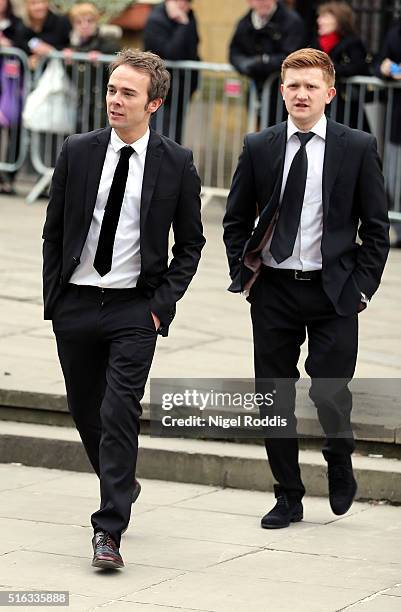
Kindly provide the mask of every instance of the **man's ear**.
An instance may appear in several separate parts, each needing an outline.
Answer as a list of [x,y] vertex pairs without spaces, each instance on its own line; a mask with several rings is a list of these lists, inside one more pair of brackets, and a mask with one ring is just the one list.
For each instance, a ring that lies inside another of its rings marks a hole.
[[156,112],[160,107],[163,103],[163,102],[162,98],[157,98],[147,103],[147,110],[149,110],[152,114]]
[[330,87],[328,91],[326,104],[330,104],[332,100],[333,100],[337,93],[335,87]]
[[281,82],[280,88],[281,94],[284,100],[284,86]]

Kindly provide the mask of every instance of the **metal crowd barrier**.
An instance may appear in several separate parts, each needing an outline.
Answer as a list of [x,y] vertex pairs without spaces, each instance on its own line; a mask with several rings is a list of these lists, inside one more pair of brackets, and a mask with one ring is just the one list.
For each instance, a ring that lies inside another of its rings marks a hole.
[[[216,195],[226,195],[242,146],[244,134],[255,129],[257,116],[248,110],[256,107],[256,92],[246,79],[239,76],[230,65],[198,62],[166,62],[172,77],[169,97],[152,119],[152,128],[193,149],[195,163],[201,176],[203,205]],[[77,100],[76,124],[73,132],[84,132],[105,126],[107,122],[105,99],[109,64],[114,56],[100,55],[94,63],[84,53],[74,53],[66,61],[62,52],[53,52],[50,57],[62,60],[72,90],[76,92]],[[54,134],[35,131],[31,133],[31,157],[33,166],[41,178],[26,199],[32,203],[50,182],[55,162],[63,141],[68,134]],[[34,87],[46,68],[48,60],[44,59],[35,72]]]
[[[202,180],[204,205],[214,196],[227,195],[241,149],[244,135],[285,119],[286,113],[280,92],[278,74],[272,75],[266,82],[262,92],[259,96],[254,85],[238,75],[231,65],[199,62],[166,62],[172,76],[170,95],[151,121],[153,128],[193,149],[195,162]],[[62,52],[53,52],[51,57],[62,61],[69,90],[75,111],[73,121],[66,133],[54,133],[32,130],[30,134],[30,154],[32,165],[41,178],[28,196],[28,202],[33,202],[50,183],[55,163],[65,137],[70,133],[85,132],[107,125],[105,98],[109,64],[114,56],[100,55],[95,62],[89,60],[86,53],[73,53],[67,60]],[[338,93],[327,111],[330,117],[353,127],[369,131],[376,136],[383,166],[387,189],[391,202],[391,219],[401,220],[401,147],[391,142],[391,122],[395,91],[401,87],[401,83],[383,81],[374,77],[354,77],[338,84]],[[27,154],[26,131],[19,125],[1,129],[0,170],[15,171],[20,168]],[[32,83],[25,53],[16,49],[2,49],[0,56],[16,58],[20,65],[20,78],[23,103]],[[33,88],[37,84],[50,59],[46,57],[35,70]],[[5,136],[12,145],[3,146]],[[10,151],[18,152],[10,162]]]
[[26,159],[28,148],[28,138],[27,131],[21,126],[21,111],[25,103],[26,98],[31,88],[31,75],[28,64],[28,58],[24,52],[16,48],[0,47],[0,172],[15,173],[20,169]]

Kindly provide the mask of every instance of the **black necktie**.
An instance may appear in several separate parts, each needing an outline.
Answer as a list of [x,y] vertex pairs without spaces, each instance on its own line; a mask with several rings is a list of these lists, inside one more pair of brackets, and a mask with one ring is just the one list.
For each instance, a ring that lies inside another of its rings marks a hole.
[[270,247],[270,252],[277,263],[280,263],[292,255],[300,221],[305,191],[308,165],[308,161],[305,146],[314,135],[314,132],[304,133],[297,132],[296,134],[301,142],[301,146],[294,157],[289,171],[276,225]]
[[129,166],[129,159],[134,150],[131,146],[125,146],[120,151],[120,157],[115,170],[108,198],[105,209],[100,232],[98,244],[94,261],[94,267],[101,276],[105,275],[111,270],[114,242],[124,196]]

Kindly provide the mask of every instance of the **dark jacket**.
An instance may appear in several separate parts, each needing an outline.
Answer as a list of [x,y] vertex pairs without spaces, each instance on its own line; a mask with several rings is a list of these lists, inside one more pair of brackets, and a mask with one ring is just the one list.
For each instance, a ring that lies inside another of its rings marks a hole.
[[38,38],[42,41],[52,46],[57,50],[61,50],[65,48],[69,47],[69,37],[71,26],[68,18],[63,15],[58,15],[49,11],[41,31],[36,32],[22,22],[17,27],[15,39],[15,45],[25,51],[29,55],[33,54],[28,45],[29,40],[33,38]]
[[116,53],[120,48],[119,40],[114,36],[109,36],[103,33],[98,29],[96,33],[92,36],[85,40],[79,43],[75,44],[71,43],[71,49],[78,52],[82,52],[86,53],[92,51],[98,51],[101,53],[106,55],[109,54],[111,55]]
[[[385,38],[380,54],[376,68],[376,72],[379,77],[384,78],[380,70],[380,64],[386,57],[397,64],[401,64],[401,21],[396,25],[390,29]],[[401,89],[394,89],[392,111],[391,132],[390,139],[394,144],[401,145]],[[389,81],[393,81],[392,79],[388,79]]]
[[199,39],[197,29],[197,23],[193,10],[188,13],[189,21],[187,25],[180,24],[175,21],[170,19],[163,4],[155,7],[150,15],[145,27],[144,34],[144,48],[157,54],[163,59],[176,61],[183,60],[190,60],[195,61],[199,60],[198,51],[198,47]]
[[[361,300],[362,291],[369,299],[378,288],[389,250],[389,225],[385,189],[375,139],[370,135],[328,120],[324,163],[322,193],[323,197],[323,229],[321,245],[322,259],[322,281],[324,290],[339,315],[346,316],[356,312]],[[260,255],[264,239],[274,226],[274,215],[277,210],[282,182],[288,124],[284,122],[259,133],[248,135],[233,180],[224,219],[224,236],[232,281],[229,291],[240,292],[254,276],[261,262]],[[254,229],[255,220],[259,215],[258,223]],[[356,241],[358,234],[361,244]]]
[[[144,49],[155,53],[165,60],[178,61],[199,61],[198,49],[199,39],[196,18],[192,10],[188,13],[189,23],[185,25],[176,22],[168,17],[164,3],[155,7],[149,17],[144,30]],[[172,80],[168,102],[173,88],[178,86],[173,83],[174,76],[178,76],[180,93],[182,92],[185,80],[185,71],[181,70],[172,75]],[[198,82],[198,73],[194,71],[191,72],[190,90],[191,94],[196,90]]]
[[2,34],[14,44],[16,33],[18,28],[21,27],[22,23],[20,19],[14,15],[10,15],[8,18],[9,22],[10,22],[8,26],[3,30],[2,29]]
[[[328,54],[332,60],[335,68],[337,79],[359,75],[369,75],[369,66],[367,62],[367,52],[364,44],[360,38],[353,34],[344,37],[332,48]],[[320,50],[318,39],[312,46]]]
[[[266,80],[269,75],[280,70],[282,62],[288,54],[302,47],[305,42],[305,34],[303,21],[295,11],[286,8],[283,4],[278,4],[276,11],[266,26],[258,30],[254,28],[251,18],[252,11],[248,12],[238,23],[230,44],[229,57],[231,63],[238,71],[254,80],[259,84]],[[266,62],[267,58],[262,56],[269,56]]]
[[[167,335],[169,325],[174,318],[176,302],[183,296],[197,268],[204,241],[200,216],[200,180],[194,166],[191,151],[156,133],[151,130],[145,163],[141,197],[140,220],[140,238],[141,270],[137,285],[150,300],[151,311],[157,315],[161,322],[160,335]],[[105,128],[88,133],[72,135],[65,141],[54,172],[43,235],[43,291],[45,319],[51,319],[56,301],[67,285],[80,260],[81,253],[90,227],[105,157],[110,137],[111,128]],[[169,263],[169,234],[172,226],[174,231],[173,257]]]

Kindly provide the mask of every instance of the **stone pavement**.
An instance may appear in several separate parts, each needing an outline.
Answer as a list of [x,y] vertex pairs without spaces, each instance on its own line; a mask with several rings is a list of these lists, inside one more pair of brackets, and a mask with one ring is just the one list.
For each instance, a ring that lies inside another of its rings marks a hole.
[[[248,304],[245,300],[226,291],[229,282],[222,238],[221,221],[223,213],[223,200],[214,200],[205,208],[204,221],[207,240],[199,270],[186,296],[178,305],[176,318],[167,339],[160,338],[151,373],[152,377],[249,378],[253,377],[251,329]],[[64,393],[64,385],[56,354],[55,343],[49,322],[43,321],[41,298],[41,235],[46,205],[44,201],[29,206],[20,198],[0,198],[0,388],[47,393]],[[401,299],[401,249],[393,249],[384,276],[381,288],[366,311],[360,316],[360,350],[356,376],[372,378],[401,378],[401,319],[399,307]]]
[[[104,609],[148,612],[181,610],[258,612],[263,611],[331,612],[343,610],[385,612],[401,609],[401,510],[397,507],[356,503],[346,517],[333,517],[326,499],[310,498],[305,501],[305,521],[284,531],[270,532],[259,529],[259,518],[272,504],[272,494],[199,485],[143,480],[143,493],[135,508],[133,520],[121,547],[127,566],[123,573],[100,575],[90,567],[90,540],[89,515],[97,505],[98,485],[93,475],[9,465],[0,465],[0,589],[69,589],[72,610]],[[41,292],[41,235],[46,203],[27,206],[21,198],[0,198],[0,389],[56,394],[65,392],[50,325],[42,319]],[[220,226],[223,208],[217,200],[208,206],[204,215],[207,243],[198,274],[181,304],[169,338],[160,339],[152,372],[153,377],[252,377],[251,329],[247,302],[225,291],[228,280]],[[360,319],[361,335],[358,377],[400,379],[401,370],[401,318],[399,314],[401,251],[393,249],[380,292]],[[401,425],[398,408],[391,415],[374,414],[375,419]]]
[[305,498],[305,520],[284,530],[266,531],[259,527],[260,517],[273,502],[273,494],[150,480],[142,480],[142,493],[134,507],[130,527],[122,539],[121,549],[126,565],[124,570],[117,572],[102,572],[91,567],[91,532],[89,516],[98,506],[98,484],[95,475],[13,465],[0,464],[0,590],[66,590],[70,592],[70,610],[101,610],[139,612],[276,612],[330,612],[350,610],[354,612],[398,612],[401,608],[401,510],[392,506],[355,503],[347,515],[336,518],[331,512],[326,498]]

